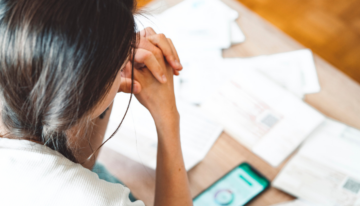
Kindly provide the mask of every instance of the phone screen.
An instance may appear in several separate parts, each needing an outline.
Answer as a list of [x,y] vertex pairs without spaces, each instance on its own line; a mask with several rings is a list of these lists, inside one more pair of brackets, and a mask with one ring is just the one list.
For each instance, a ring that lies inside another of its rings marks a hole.
[[243,163],[231,171],[195,198],[193,202],[194,206],[238,206],[246,204],[256,196],[266,189],[269,185],[269,181],[261,175],[253,170],[250,165],[246,163]]

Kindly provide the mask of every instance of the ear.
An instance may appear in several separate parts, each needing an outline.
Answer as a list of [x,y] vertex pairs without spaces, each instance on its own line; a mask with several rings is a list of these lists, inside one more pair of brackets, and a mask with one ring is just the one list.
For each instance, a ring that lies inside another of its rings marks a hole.
[[131,61],[128,61],[125,66],[122,70],[121,73],[121,77],[131,78],[132,66]]

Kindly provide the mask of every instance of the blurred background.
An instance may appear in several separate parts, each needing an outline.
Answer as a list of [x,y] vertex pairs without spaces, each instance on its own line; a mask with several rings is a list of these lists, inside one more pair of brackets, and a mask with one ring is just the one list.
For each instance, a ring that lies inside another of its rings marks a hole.
[[[300,43],[314,52],[356,81],[360,83],[360,0],[265,0],[237,0],[268,21],[289,35]],[[152,0],[138,0],[138,7],[140,8],[148,4]]]

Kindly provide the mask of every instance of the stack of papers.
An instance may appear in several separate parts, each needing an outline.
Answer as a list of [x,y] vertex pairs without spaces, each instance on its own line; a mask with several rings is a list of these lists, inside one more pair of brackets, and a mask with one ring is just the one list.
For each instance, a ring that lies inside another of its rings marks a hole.
[[218,91],[204,104],[201,107],[205,114],[206,114],[215,121],[224,126],[225,131],[241,143],[247,147],[274,167],[278,166],[283,160],[295,150],[310,133],[324,121],[324,116],[300,100],[292,94],[273,82],[257,71],[248,69],[240,69],[237,74]]
[[[138,102],[136,98],[133,98],[128,114],[119,130],[116,134],[106,145],[116,151],[153,169],[156,169],[157,139],[157,135],[154,121],[149,111]],[[185,104],[180,101],[177,104],[180,115],[180,127],[181,143],[184,159],[186,169],[189,170],[202,160],[206,155],[216,140],[223,130],[222,126],[208,119],[195,107],[191,105]],[[122,93],[117,95],[115,99],[112,112],[107,130],[105,135],[105,139],[109,138],[118,126],[125,112],[130,96]]]
[[299,151],[286,165],[273,182],[274,186],[292,195],[317,204],[327,206],[335,206],[339,205],[348,206],[360,206],[360,131],[333,120],[328,119],[313,133]]
[[137,27],[139,31],[147,27],[152,27],[158,33],[163,33],[169,38],[171,38],[177,50],[184,69],[178,79],[179,84],[177,94],[179,98],[191,104],[200,105],[206,101],[214,91],[221,87],[239,68],[245,68],[254,69],[260,71],[286,89],[290,91],[301,99],[306,94],[315,93],[320,91],[320,87],[313,58],[312,52],[306,49],[302,50],[271,55],[267,55],[249,58],[237,58],[223,59],[221,50],[229,48],[233,44],[240,43],[245,41],[245,36],[239,27],[235,20],[239,18],[239,14],[219,0],[185,0],[180,3],[159,14],[145,15],[140,15],[136,16]]

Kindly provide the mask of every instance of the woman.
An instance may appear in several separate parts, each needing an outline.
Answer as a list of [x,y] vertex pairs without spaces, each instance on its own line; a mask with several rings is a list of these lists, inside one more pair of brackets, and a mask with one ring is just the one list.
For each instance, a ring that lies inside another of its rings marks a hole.
[[117,92],[133,92],[138,100],[148,109],[154,118],[159,138],[156,177],[155,205],[160,206],[192,205],[189,189],[180,146],[179,127],[179,115],[176,107],[173,86],[173,74],[177,74],[181,68],[176,52],[170,40],[147,29],[136,35],[133,13],[135,8],[133,0],[0,0],[0,114],[0,205],[144,205],[141,201],[130,202],[129,197],[130,190],[121,185],[103,181],[92,171],[98,151],[101,145],[110,113],[112,102]]

